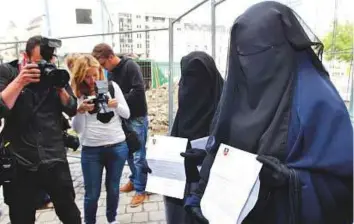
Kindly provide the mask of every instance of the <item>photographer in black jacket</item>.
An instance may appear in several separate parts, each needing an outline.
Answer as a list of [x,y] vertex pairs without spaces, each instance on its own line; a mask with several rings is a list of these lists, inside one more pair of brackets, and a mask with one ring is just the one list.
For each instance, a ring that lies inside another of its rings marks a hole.
[[49,49],[52,58],[56,46],[48,42],[48,49],[44,49],[43,41],[48,39],[38,36],[33,36],[26,43],[26,58],[30,63],[22,67],[18,60],[0,66],[0,117],[4,117],[6,121],[3,133],[5,141],[10,143],[10,148],[16,160],[16,175],[10,183],[4,184],[4,195],[5,201],[9,206],[10,219],[13,224],[35,223],[36,203],[40,190],[45,190],[52,199],[58,217],[64,224],[74,224],[81,223],[80,212],[75,203],[75,195],[63,140],[62,125],[61,121],[63,112],[70,116],[74,116],[78,105],[69,84],[63,88],[41,85],[42,81],[50,76],[40,71],[38,64],[44,59],[43,52]]

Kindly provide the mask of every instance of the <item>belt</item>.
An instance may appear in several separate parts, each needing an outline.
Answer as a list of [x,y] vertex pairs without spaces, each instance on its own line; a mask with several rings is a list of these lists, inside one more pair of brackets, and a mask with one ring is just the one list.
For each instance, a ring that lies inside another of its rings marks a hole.
[[110,144],[102,146],[100,147],[107,148],[114,147],[118,145],[119,144],[121,143],[113,143],[115,144]]
[[114,147],[120,144],[121,143],[113,143],[115,144],[110,144],[98,146],[84,146],[82,147],[93,148],[107,148]]

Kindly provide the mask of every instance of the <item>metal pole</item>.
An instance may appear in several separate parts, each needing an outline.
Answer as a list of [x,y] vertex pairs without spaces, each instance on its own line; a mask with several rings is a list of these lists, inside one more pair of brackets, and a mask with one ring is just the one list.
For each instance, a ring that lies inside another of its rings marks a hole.
[[211,55],[214,59],[215,61],[216,51],[216,14],[215,9],[216,5],[215,4],[215,0],[211,0],[211,43],[212,51]]
[[47,34],[50,38],[52,34],[51,31],[51,27],[49,13],[49,7],[48,0],[44,0],[45,8],[46,21],[47,25]]
[[353,65],[351,71],[350,77],[351,75],[351,83],[350,94],[350,98],[349,111],[352,122],[353,124],[354,122],[354,70]]
[[173,53],[174,55],[173,48],[173,24],[174,24],[172,19],[170,19],[169,24],[169,75],[168,94],[169,98],[168,109],[168,115],[169,129],[169,133],[170,133],[172,128],[173,122],[173,102],[174,104],[173,96],[174,98],[173,91],[173,63]]
[[16,48],[15,46],[16,54],[16,58],[19,58],[19,45],[20,44],[16,43]]
[[197,4],[193,7],[187,11],[183,14],[173,21],[173,23],[177,22],[187,15],[191,12],[193,11],[208,1],[210,0],[203,0],[203,1]]
[[349,111],[352,122],[354,125],[354,27],[352,30],[352,54],[351,71],[351,75],[350,73],[351,79],[350,98]]
[[[102,28],[102,33],[105,33],[105,29],[104,16],[104,4],[103,0],[99,1],[101,2],[101,18],[102,22],[101,20]],[[105,42],[105,37],[106,36],[102,35],[102,41]]]
[[221,0],[215,3],[215,7],[224,2],[225,1],[227,0]]
[[[19,44],[20,43],[16,42],[15,47],[15,49],[16,53],[15,51],[16,55],[16,58],[19,59]],[[16,35],[15,40],[15,41],[18,41],[18,37]]]
[[[57,37],[56,39],[64,40],[65,39],[73,39],[78,38],[91,37],[100,36],[105,35],[103,36],[112,35],[129,34],[146,32],[146,31],[150,32],[165,31],[169,30],[169,28],[158,28],[154,29],[147,29],[141,30],[123,31],[107,33],[90,34],[84,35],[69,36],[63,37]],[[21,43],[25,43],[28,41],[23,41],[23,40],[21,41],[2,42],[0,42],[0,44],[12,44]]]

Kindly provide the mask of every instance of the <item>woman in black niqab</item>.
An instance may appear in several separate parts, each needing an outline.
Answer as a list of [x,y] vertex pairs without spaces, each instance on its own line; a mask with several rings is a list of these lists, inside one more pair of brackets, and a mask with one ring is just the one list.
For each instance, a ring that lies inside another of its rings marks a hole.
[[[214,60],[205,52],[193,52],[182,58],[181,63],[181,78],[179,83],[178,100],[178,109],[172,129],[171,136],[186,138],[190,141],[204,137],[209,136],[209,127],[216,110],[221,94],[223,86],[223,80],[219,72],[216,67]],[[183,208],[183,200],[167,197],[165,197],[166,217],[168,224],[194,224],[193,218],[189,217]],[[187,183],[185,192],[188,194],[193,186],[197,186],[197,182],[199,179],[199,174],[194,172],[198,172],[195,165],[195,170],[186,169]],[[187,153],[190,146],[188,142]],[[193,173],[187,173],[191,171]]]
[[330,81],[328,74],[320,60],[323,46],[318,39],[312,41],[301,25],[296,14],[285,5],[275,2],[262,2],[252,6],[236,19],[231,31],[228,74],[211,133],[207,148],[209,153],[203,163],[200,175],[201,179],[197,190],[186,199],[186,209],[199,220],[206,222],[201,213],[199,205],[208,181],[210,170],[220,143],[226,144],[245,151],[259,155],[257,159],[264,164],[260,174],[261,186],[257,203],[254,208],[243,223],[263,223],[268,224],[299,223],[303,224],[318,223],[352,223],[352,206],[351,199],[353,195],[352,185],[353,177],[353,131],[349,116],[342,99]]

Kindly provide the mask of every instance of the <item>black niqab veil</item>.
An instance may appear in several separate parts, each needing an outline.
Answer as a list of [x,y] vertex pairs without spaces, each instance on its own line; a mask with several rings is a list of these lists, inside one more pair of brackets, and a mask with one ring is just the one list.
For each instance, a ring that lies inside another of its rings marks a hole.
[[213,123],[207,149],[209,153],[203,163],[200,175],[199,187],[193,194],[202,199],[208,180],[210,171],[220,142],[248,152],[261,155],[268,155],[278,158],[282,163],[285,159],[287,151],[288,133],[292,103],[292,99],[297,69],[297,53],[305,51],[310,57],[313,65],[320,71],[328,76],[320,60],[322,53],[323,46],[314,35],[310,38],[300,23],[297,15],[288,7],[277,2],[268,1],[253,5],[237,18],[232,27],[230,41],[227,78]]
[[171,134],[173,136],[187,138],[190,140],[196,139],[207,136],[209,132],[209,127],[215,113],[218,103],[220,99],[223,85],[223,79],[216,67],[214,60],[208,55],[205,52],[193,52],[182,58],[181,63],[181,78],[179,83],[178,102],[178,108]]
[[322,44],[318,41],[311,41],[293,11],[286,6],[276,2],[262,2],[251,7],[236,20],[231,31],[228,73],[227,80],[215,119],[215,123],[212,133],[216,141],[209,141],[209,145],[212,151],[215,151],[221,142],[252,153],[273,155],[282,160],[286,151],[289,116],[291,106],[292,90],[294,86],[294,77],[296,70],[296,51],[307,50],[312,56],[313,62],[320,70],[324,71],[322,64],[311,47],[316,47],[322,55]]
[[[189,141],[203,137],[208,136],[212,120],[217,108],[218,103],[220,99],[224,81],[216,67],[214,60],[210,56],[203,52],[193,52],[182,58],[181,63],[181,78],[179,83],[178,102],[178,109],[171,133],[172,136],[179,137],[188,138]],[[178,224],[182,223],[187,224],[192,224],[196,223],[193,218],[187,214],[183,207],[183,200],[167,197],[165,197],[166,215],[166,220],[168,224]],[[187,183],[184,193],[188,194],[197,187],[198,183]]]

